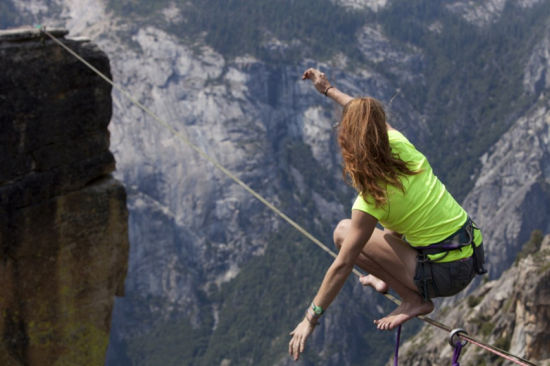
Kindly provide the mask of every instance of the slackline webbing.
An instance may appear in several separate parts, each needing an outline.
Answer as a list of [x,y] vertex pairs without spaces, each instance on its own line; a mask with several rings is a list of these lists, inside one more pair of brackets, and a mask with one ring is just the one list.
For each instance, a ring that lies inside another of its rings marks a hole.
[[[37,25],[36,28],[77,59],[125,96],[129,100],[152,118],[159,124],[171,132],[173,136],[179,139],[190,147],[202,157],[211,163],[229,178],[242,187],[248,192],[285,221],[323,250],[336,259],[337,255],[333,251],[305,229],[264,198],[263,196],[254,190],[199,147],[190,141],[184,133],[177,130],[168,123],[160,118],[146,107],[120,86],[116,84],[109,78],[49,32],[41,25]],[[494,346],[486,344],[466,334],[460,333],[458,337],[509,360],[519,365],[528,366],[537,366],[536,364]],[[418,318],[431,325],[451,333],[451,328],[426,316],[418,316]],[[401,301],[387,292],[384,296],[399,306]],[[352,272],[359,277],[364,274],[355,267]]]

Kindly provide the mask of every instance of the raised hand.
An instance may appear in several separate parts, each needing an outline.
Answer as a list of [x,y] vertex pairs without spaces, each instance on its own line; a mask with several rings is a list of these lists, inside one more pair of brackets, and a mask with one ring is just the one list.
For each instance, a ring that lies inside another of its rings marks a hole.
[[307,79],[311,80],[316,89],[321,93],[326,95],[326,91],[331,87],[331,85],[327,78],[325,74],[318,70],[313,68],[308,68],[304,73],[302,77],[302,81]]

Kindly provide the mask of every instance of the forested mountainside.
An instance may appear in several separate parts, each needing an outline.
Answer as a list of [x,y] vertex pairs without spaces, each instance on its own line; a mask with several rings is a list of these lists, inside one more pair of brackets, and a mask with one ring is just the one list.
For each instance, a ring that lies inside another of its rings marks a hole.
[[[301,224],[330,246],[332,229],[340,218],[348,216],[354,193],[342,180],[333,127],[341,111],[299,78],[306,67],[320,67],[337,86],[353,95],[372,95],[387,104],[391,122],[426,154],[440,177],[484,229],[491,278],[496,278],[514,261],[515,255],[534,229],[550,231],[547,94],[548,87],[550,4],[546,1],[441,1],[417,0],[371,1],[286,0],[272,1],[117,1],[9,1],[1,3],[1,27],[37,23],[67,27],[73,36],[91,36],[111,58],[113,77],[137,98]],[[313,296],[330,259],[179,141],[116,93],[111,133],[120,178],[128,189],[131,252],[125,297],[116,301],[108,365],[252,364],[292,364],[286,353],[288,334]],[[393,306],[359,286],[353,278],[330,309],[313,338],[302,364],[348,365],[385,363],[391,350],[393,335],[375,332],[371,321]],[[405,329],[415,331],[413,322]]]

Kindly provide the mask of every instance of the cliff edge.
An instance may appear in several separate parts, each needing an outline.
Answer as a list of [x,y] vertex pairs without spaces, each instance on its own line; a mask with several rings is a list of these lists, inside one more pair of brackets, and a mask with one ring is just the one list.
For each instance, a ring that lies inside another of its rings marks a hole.
[[[123,293],[128,260],[128,218],[125,188],[109,174],[115,170],[115,161],[110,151],[108,126],[112,112],[111,87],[50,40],[43,38],[36,29],[0,31],[0,89],[0,279],[0,365],[104,365],[107,348],[114,297]],[[105,74],[110,74],[108,57],[93,44],[85,40],[62,40]],[[63,30],[52,30],[53,35],[63,38],[68,32]]]

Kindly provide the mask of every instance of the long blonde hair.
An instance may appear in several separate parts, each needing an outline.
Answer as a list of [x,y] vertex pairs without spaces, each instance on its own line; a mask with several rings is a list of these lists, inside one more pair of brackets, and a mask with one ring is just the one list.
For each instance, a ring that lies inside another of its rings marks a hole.
[[419,173],[411,170],[396,154],[392,154],[388,137],[385,113],[381,103],[373,98],[366,97],[353,99],[344,108],[338,134],[338,139],[344,163],[343,172],[344,177],[350,179],[352,184],[366,200],[370,195],[374,200],[375,206],[379,207],[387,202],[387,185],[393,185],[403,190],[403,185],[399,178],[400,175],[411,175]]

